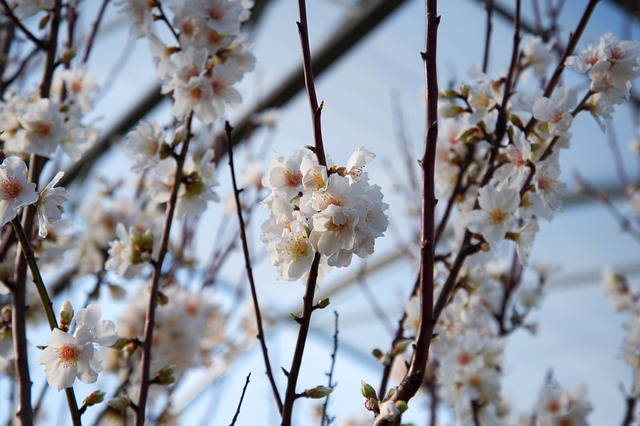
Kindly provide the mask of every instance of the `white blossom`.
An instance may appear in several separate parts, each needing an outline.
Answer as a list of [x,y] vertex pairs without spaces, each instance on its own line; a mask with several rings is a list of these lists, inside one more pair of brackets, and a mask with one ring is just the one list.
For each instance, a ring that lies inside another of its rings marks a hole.
[[0,167],[0,210],[1,226],[3,226],[16,217],[18,211],[21,207],[32,204],[38,199],[38,195],[35,190],[36,186],[35,183],[28,182],[27,175],[27,166],[20,157],[11,156],[4,159]]
[[500,243],[513,225],[515,220],[514,214],[520,203],[520,198],[517,190],[512,188],[505,188],[499,190],[490,185],[480,188],[478,200],[481,209],[468,212],[466,220],[467,228],[472,232],[481,234],[490,244],[494,245]]
[[39,236],[44,239],[47,235],[48,229],[52,223],[61,219],[62,210],[61,205],[67,200],[65,188],[55,187],[65,173],[59,172],[54,177],[50,183],[46,185],[46,187],[39,192],[39,196],[36,202],[39,228]]
[[21,125],[23,129],[20,133],[20,146],[26,152],[48,157],[54,152],[57,147],[67,135],[67,130],[64,124],[62,114],[58,111],[58,106],[49,99],[45,98],[32,103],[27,108],[26,112],[19,119]]

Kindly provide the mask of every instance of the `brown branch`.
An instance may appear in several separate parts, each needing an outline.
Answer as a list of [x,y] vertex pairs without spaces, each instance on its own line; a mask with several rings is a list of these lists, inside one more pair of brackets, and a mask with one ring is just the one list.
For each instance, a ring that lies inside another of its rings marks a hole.
[[110,0],[103,0],[97,16],[95,21],[93,24],[91,32],[89,36],[85,45],[85,49],[82,61],[83,65],[87,63],[93,46],[94,42],[96,36],[105,11],[107,5]]
[[493,28],[493,19],[494,0],[485,0],[485,6],[487,13],[486,31],[485,40],[484,50],[482,71],[486,74],[488,69],[489,57],[492,30]]
[[318,274],[318,270],[321,254],[316,252],[307,281],[305,294],[303,300],[303,309],[301,318],[299,319],[300,327],[290,370],[287,374],[288,382],[284,402],[282,414],[282,426],[292,426],[292,419],[293,405],[298,396],[295,390],[297,381],[299,374],[310,324],[311,313],[314,309],[313,300]]
[[[408,402],[417,392],[422,384],[425,374],[434,323],[433,322],[434,262],[435,250],[435,209],[436,205],[434,180],[436,149],[438,132],[437,112],[438,92],[436,57],[437,59],[437,31],[440,19],[437,13],[437,0],[425,0],[426,12],[425,51],[421,53],[424,65],[426,106],[425,138],[423,156],[420,162],[422,170],[422,213],[420,263],[420,301],[421,305],[420,320],[413,355],[407,372],[393,397],[397,401],[403,401]],[[389,421],[377,417],[373,425],[389,425]]]
[[47,50],[50,46],[45,42],[38,38],[28,29],[23,25],[21,21],[17,18],[8,4],[6,0],[0,0],[0,5],[1,3],[5,10],[5,15],[9,18],[11,22],[23,32],[27,38],[35,44],[39,49],[43,50]]
[[[321,255],[316,252],[307,281],[305,294],[303,300],[303,308],[299,331],[291,367],[288,375],[288,382],[282,412],[282,426],[290,426],[292,417],[293,405],[298,396],[295,390],[310,324],[310,320],[313,309],[313,299],[318,276],[318,271]],[[304,81],[309,101],[313,127],[315,154],[320,165],[327,166],[322,136],[321,125],[321,107],[318,106],[315,88],[308,34],[308,27],[305,0],[298,0],[299,18],[297,25],[300,38],[303,60]]]
[[246,378],[245,383],[243,387],[239,402],[234,416],[230,425],[230,426],[234,426],[236,422],[239,415],[242,404],[248,385],[249,385],[251,373],[249,373]]
[[169,238],[177,201],[179,189],[181,184],[183,167],[192,135],[191,126],[194,112],[190,112],[185,122],[185,129],[186,135],[180,153],[176,158],[176,168],[174,180],[169,200],[166,207],[166,211],[157,258],[155,261],[151,279],[151,288],[146,313],[142,351],[142,366],[139,392],[135,421],[136,426],[144,426],[147,399],[150,383],[150,371],[153,330],[155,323],[155,312],[157,304],[162,265],[166,254],[168,250]]
[[635,409],[637,402],[637,398],[630,396],[626,397],[626,409],[624,418],[622,422],[622,426],[632,426],[635,416]]
[[228,144],[228,156],[234,194],[238,219],[246,272],[250,287],[258,331],[258,339],[260,343],[267,376],[271,385],[272,390],[279,412],[282,412],[283,405],[275,380],[272,370],[267,348],[265,335],[263,327],[262,320],[252,268],[252,264],[249,251],[244,221],[242,215],[242,209],[240,201],[234,166],[231,136],[233,128],[226,121],[225,128]]
[[43,76],[40,88],[40,98],[49,98],[54,71],[56,66],[56,56],[58,40],[58,36],[61,19],[61,0],[56,0],[50,17],[49,30],[49,34],[47,40]]

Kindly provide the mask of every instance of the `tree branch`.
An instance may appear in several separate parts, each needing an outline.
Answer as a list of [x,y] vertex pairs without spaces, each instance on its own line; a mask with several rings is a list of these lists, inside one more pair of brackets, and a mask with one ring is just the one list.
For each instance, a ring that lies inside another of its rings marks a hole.
[[146,313],[142,351],[142,366],[139,395],[135,417],[135,425],[144,426],[147,399],[150,383],[150,371],[153,330],[155,323],[155,312],[157,304],[162,265],[168,249],[169,238],[177,201],[178,194],[182,179],[182,170],[192,135],[191,126],[194,112],[191,112],[185,122],[185,129],[186,135],[180,153],[176,159],[176,168],[174,180],[169,200],[167,204],[165,218],[162,230],[160,245],[158,251],[158,256],[155,261],[151,279],[151,288]]
[[283,404],[273,374],[267,348],[265,335],[262,322],[262,318],[260,310],[252,268],[247,239],[244,221],[242,215],[242,209],[239,197],[239,190],[237,184],[234,166],[233,155],[233,149],[231,139],[231,135],[233,128],[226,121],[225,128],[228,144],[228,155],[234,195],[238,219],[246,272],[250,287],[258,331],[258,339],[260,343],[267,375],[271,385],[273,394],[280,413],[282,412]]

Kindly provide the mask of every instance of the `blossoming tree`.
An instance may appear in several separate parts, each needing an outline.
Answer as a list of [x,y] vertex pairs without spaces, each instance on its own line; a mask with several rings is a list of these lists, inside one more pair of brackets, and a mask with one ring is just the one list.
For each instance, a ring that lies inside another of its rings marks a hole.
[[[99,145],[99,131],[91,117],[98,90],[89,62],[109,1],[103,0],[85,36],[78,17],[92,9],[74,0],[1,0],[0,140],[2,144],[0,171],[1,265],[0,373],[14,385],[9,421],[24,425],[52,421],[41,406],[48,389],[64,391],[71,424],[172,424],[186,419],[175,408],[175,391],[196,374],[226,377],[238,374],[234,367],[247,349],[258,345],[279,425],[310,424],[293,413],[302,399],[321,400],[320,425],[357,423],[331,417],[329,399],[340,379],[333,376],[339,342],[337,317],[328,383],[300,383],[313,322],[332,302],[319,291],[327,273],[373,255],[382,238],[391,231],[389,200],[368,167],[377,157],[365,146],[354,144],[346,161],[332,161],[330,144],[325,144],[321,120],[324,104],[316,95],[305,0],[298,0],[298,30],[314,140],[301,142],[297,150],[268,157],[255,146],[243,159],[243,180],[237,180],[233,152],[238,145],[228,111],[242,102],[240,83],[256,62],[243,31],[249,24],[253,3],[247,0],[119,1],[113,3],[128,21],[131,39],[143,39],[154,61],[160,93],[171,105],[163,118],[139,120],[127,133],[124,144],[132,167],[125,183],[109,179],[95,185],[95,197],[86,196],[72,184],[81,177],[63,170],[90,163]],[[489,29],[483,66],[465,81],[442,90],[437,81],[439,15],[436,0],[427,0],[424,62],[426,111],[423,156],[409,165],[423,174],[412,196],[420,201],[420,232],[404,249],[419,260],[414,281],[405,286],[407,303],[389,348],[372,350],[380,366],[380,384],[376,388],[363,378],[360,389],[368,416],[362,424],[397,425],[413,413],[424,411],[414,398],[427,398],[430,424],[438,424],[439,407],[448,407],[458,425],[534,424],[539,425],[584,425],[592,408],[584,388],[565,389],[550,375],[540,390],[537,403],[523,421],[507,410],[502,390],[505,346],[513,332],[535,329],[526,317],[540,302],[549,271],[538,269],[536,285],[523,283],[541,219],[550,222],[561,209],[566,185],[561,179],[562,150],[568,149],[577,115],[588,113],[607,132],[617,107],[632,98],[632,82],[640,73],[640,44],[604,33],[597,43],[579,47],[598,0],[589,1],[568,41],[551,40],[548,33],[522,35],[520,0],[515,1],[510,61],[502,73],[488,75]],[[253,268],[265,258],[275,279],[303,283],[302,305],[287,320],[296,325],[297,338],[286,345],[291,364],[276,364],[268,344],[274,318],[265,312],[269,300],[259,293]],[[637,296],[622,276],[610,272],[604,281],[617,309],[633,312],[622,352],[634,376],[622,424],[632,424],[639,396]],[[206,216],[223,191],[232,193],[228,211],[238,217],[222,213],[216,239]],[[223,263],[245,264],[245,273],[236,291],[224,289]],[[585,75],[582,89],[561,84],[565,67]],[[259,228],[259,246],[251,238],[251,220],[264,215]],[[79,382],[97,386],[78,403]],[[257,118],[259,125],[272,126],[272,111],[263,111]],[[627,199],[637,204],[639,186],[628,185]],[[232,425],[238,419],[249,380],[248,376],[234,415]],[[227,156],[231,179],[222,176],[221,159]],[[627,219],[628,233],[640,234],[637,221]],[[42,398],[33,399],[33,384],[43,385]],[[212,256],[202,257],[202,235]],[[383,315],[372,306],[368,320]],[[494,2],[487,2],[489,28]],[[32,64],[37,60],[44,65],[40,75]]]

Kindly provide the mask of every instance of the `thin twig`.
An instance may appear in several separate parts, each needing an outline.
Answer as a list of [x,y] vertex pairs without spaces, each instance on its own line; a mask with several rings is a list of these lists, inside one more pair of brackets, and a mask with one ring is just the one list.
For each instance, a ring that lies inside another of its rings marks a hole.
[[39,49],[44,50],[48,50],[48,44],[34,35],[31,31],[24,26],[21,21],[17,18],[8,4],[6,0],[0,0],[0,5],[1,3],[5,10],[5,15],[10,19],[12,23],[18,27],[25,35],[28,39],[34,43]]
[[495,163],[498,155],[502,140],[506,132],[507,116],[507,107],[512,91],[514,74],[518,65],[518,60],[520,36],[520,17],[521,1],[517,0],[514,15],[514,25],[513,40],[511,60],[507,76],[504,83],[504,90],[501,105],[499,110],[494,133],[490,155],[487,165],[487,170],[480,184],[481,188],[489,183],[497,166]]
[[615,128],[613,124],[612,120],[607,120],[607,140],[609,144],[612,154],[616,172],[621,186],[624,190],[628,187],[629,183],[629,178],[627,174],[619,144]]
[[631,426],[635,418],[635,408],[637,403],[637,399],[629,395],[626,399],[626,409],[624,418],[622,422],[622,426]]
[[[393,400],[408,402],[417,392],[422,384],[426,369],[433,327],[434,258],[435,254],[435,210],[436,206],[434,177],[435,173],[435,163],[438,129],[438,116],[437,112],[438,94],[437,69],[436,61],[437,53],[437,34],[440,18],[437,14],[437,0],[426,0],[425,11],[426,28],[425,33],[425,50],[421,55],[424,62],[426,109],[425,135],[423,156],[420,163],[422,170],[422,198],[420,268],[420,323],[418,329],[414,351],[407,373],[399,386]],[[391,423],[387,420],[377,416],[374,425],[387,425]]]
[[185,122],[185,129],[186,135],[180,153],[176,159],[176,167],[174,180],[169,200],[166,207],[166,211],[157,258],[155,261],[151,279],[151,288],[146,313],[142,354],[142,363],[139,396],[135,416],[135,425],[144,426],[147,398],[150,384],[150,371],[153,330],[155,323],[155,317],[162,266],[166,254],[168,250],[169,237],[177,202],[178,194],[182,179],[182,172],[190,141],[192,136],[191,127],[194,112],[190,112]]
[[58,36],[61,19],[61,0],[55,0],[54,6],[50,16],[49,31],[46,48],[45,63],[40,89],[40,98],[49,98],[54,71],[56,66],[56,56],[58,40]]
[[306,290],[303,300],[303,308],[302,315],[300,319],[300,326],[290,370],[287,375],[288,382],[283,406],[282,417],[282,426],[291,426],[292,420],[293,405],[298,396],[295,391],[296,385],[300,370],[310,323],[311,314],[314,309],[313,298],[318,275],[318,269],[321,257],[320,253],[316,253],[313,260],[306,286]]
[[93,46],[94,45],[94,41],[104,14],[107,5],[110,0],[103,0],[97,16],[95,21],[93,24],[91,32],[89,36],[85,45],[85,49],[82,61],[83,65],[87,63]]
[[233,129],[227,121],[225,124],[225,131],[227,136],[229,165],[230,170],[239,225],[242,245],[245,262],[245,267],[252,297],[258,331],[258,339],[260,343],[267,376],[271,384],[272,390],[279,412],[282,412],[283,405],[275,380],[272,370],[267,348],[265,335],[263,327],[262,320],[252,268],[252,264],[249,251],[244,221],[242,215],[242,209],[239,197],[240,192],[237,185],[233,159],[233,149],[231,141],[231,134]]
[[251,373],[249,373],[246,378],[245,384],[243,388],[239,402],[234,416],[230,425],[230,426],[234,426],[236,422],[239,415],[243,400],[250,381],[250,379]]
[[[299,321],[300,327],[290,370],[288,374],[288,382],[282,410],[282,426],[290,426],[292,417],[293,405],[298,396],[295,390],[300,369],[309,328],[311,316],[313,309],[313,301],[318,275],[318,271],[321,255],[316,253],[313,260],[307,281],[303,304],[302,316]],[[304,79],[312,117],[315,153],[320,166],[327,166],[321,130],[321,107],[318,106],[315,88],[308,34],[308,29],[305,0],[298,0],[299,18],[297,25],[300,38],[303,60]]]
[[[21,258],[24,253],[24,258],[31,272],[33,280],[37,290],[45,312],[50,329],[58,328],[56,316],[38,267],[26,233],[20,220],[16,217],[11,222],[19,242],[21,250],[18,250],[18,254]],[[79,426],[81,422],[76,400],[73,388],[65,388],[70,412],[74,426]],[[26,278],[19,277],[18,283],[26,283]],[[32,412],[30,400],[28,410]],[[27,371],[27,379],[28,377],[28,369]],[[18,284],[19,286],[24,284]]]
[[574,177],[581,189],[597,201],[601,202],[618,222],[621,228],[633,238],[640,243],[640,229],[634,227],[630,219],[623,214],[610,199],[607,194],[602,191],[599,191],[590,184],[578,171],[574,172]]
[[[331,356],[331,363],[329,372],[327,373],[328,381],[328,387],[333,389],[336,385],[336,383],[333,383],[333,375],[336,362],[336,358],[338,349],[338,343],[339,325],[338,321],[339,317],[338,313],[334,309],[334,323],[333,350]],[[330,425],[334,420],[327,415],[327,411],[329,400],[331,393],[325,397],[325,400],[322,409],[322,415],[321,426],[326,426]]]
[[486,30],[484,51],[482,71],[486,74],[488,69],[489,57],[491,41],[491,36],[493,27],[492,16],[493,18],[494,0],[485,0],[485,6],[487,13],[487,17]]

